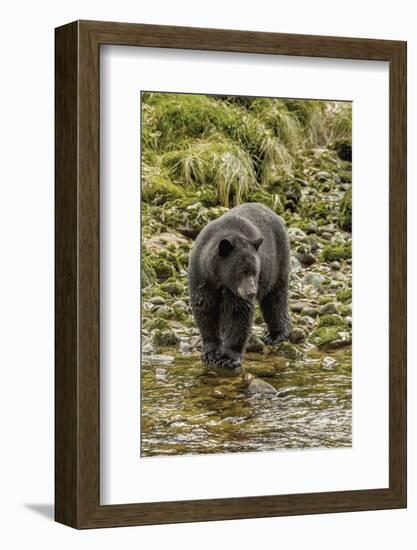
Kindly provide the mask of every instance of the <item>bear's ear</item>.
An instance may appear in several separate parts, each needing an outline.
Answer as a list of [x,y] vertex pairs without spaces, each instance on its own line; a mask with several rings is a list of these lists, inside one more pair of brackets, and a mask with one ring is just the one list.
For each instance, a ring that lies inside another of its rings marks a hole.
[[264,239],[265,238],[261,237],[253,241],[252,242],[252,243],[256,251],[257,251],[264,240]]
[[232,250],[233,250],[234,246],[230,240],[226,239],[222,239],[219,243],[219,248],[218,246],[219,254],[222,257],[227,257]]

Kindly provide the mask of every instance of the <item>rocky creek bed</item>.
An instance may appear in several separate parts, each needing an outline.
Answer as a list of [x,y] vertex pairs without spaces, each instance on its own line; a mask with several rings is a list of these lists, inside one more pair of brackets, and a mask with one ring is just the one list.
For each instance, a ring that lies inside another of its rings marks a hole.
[[[305,101],[267,104],[254,100],[240,103],[229,98],[215,99],[204,96],[167,97],[176,94],[148,94],[143,99],[144,135],[142,162],[142,201],[141,404],[141,456],[231,452],[290,448],[345,447],[351,445],[352,222],[350,110],[347,105]],[[204,368],[199,358],[201,342],[190,311],[187,284],[188,257],[195,237],[204,225],[237,203],[262,202],[285,219],[291,245],[290,306],[293,327],[289,341],[275,347],[265,346],[261,339],[265,327],[258,308],[241,373],[230,373],[214,368]],[[287,136],[277,133],[279,128],[287,128]]]

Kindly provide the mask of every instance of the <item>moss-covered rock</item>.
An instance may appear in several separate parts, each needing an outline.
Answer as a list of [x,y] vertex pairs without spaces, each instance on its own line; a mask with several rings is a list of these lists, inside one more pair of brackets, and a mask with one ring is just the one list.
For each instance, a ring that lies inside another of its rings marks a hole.
[[352,289],[350,288],[346,288],[341,290],[336,293],[336,298],[340,301],[345,303],[353,301],[352,300]]
[[148,330],[152,331],[153,330],[157,329],[162,331],[170,329],[170,325],[168,321],[162,318],[155,318],[154,316],[154,318],[144,321],[142,326]]
[[175,311],[172,307],[163,305],[165,306],[163,306],[158,307],[158,308],[155,313],[155,314],[158,318],[167,319],[172,319],[176,318]]
[[296,345],[287,342],[283,342],[277,348],[280,355],[286,358],[291,360],[295,360],[301,358],[302,356],[302,352],[298,349]]
[[185,196],[185,191],[179,186],[173,183],[169,178],[157,174],[147,178],[144,177],[142,181],[142,200],[156,205],[162,205],[168,200],[178,199]]
[[157,281],[164,281],[171,277],[175,274],[175,270],[174,266],[169,263],[163,258],[157,258],[150,262],[156,275]]
[[329,315],[325,315],[321,317],[320,318],[318,328],[332,326],[338,327],[342,327],[346,326],[346,324],[342,316],[335,314],[331,314]]
[[342,260],[351,259],[352,255],[352,246],[350,242],[345,244],[331,244],[325,245],[322,255],[323,255],[323,260],[330,262],[337,260],[337,261]]
[[178,296],[182,294],[184,290],[183,284],[176,280],[170,279],[165,282],[165,283],[161,285],[161,289],[169,294],[173,296]]
[[350,187],[346,192],[341,202],[340,203],[338,219],[338,224],[340,228],[346,231],[352,231],[352,190]]
[[318,328],[312,333],[311,340],[319,349],[326,350],[336,349],[351,344],[351,336],[347,329],[345,330],[340,326],[334,326],[322,326]]

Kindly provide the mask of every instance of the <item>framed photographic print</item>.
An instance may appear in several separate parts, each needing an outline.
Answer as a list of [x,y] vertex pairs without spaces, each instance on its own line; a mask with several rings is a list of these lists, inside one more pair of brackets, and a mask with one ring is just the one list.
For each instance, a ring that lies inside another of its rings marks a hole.
[[406,46],[405,42],[84,21],[76,21],[56,30],[56,520],[75,528],[88,528],[398,508],[406,507]]

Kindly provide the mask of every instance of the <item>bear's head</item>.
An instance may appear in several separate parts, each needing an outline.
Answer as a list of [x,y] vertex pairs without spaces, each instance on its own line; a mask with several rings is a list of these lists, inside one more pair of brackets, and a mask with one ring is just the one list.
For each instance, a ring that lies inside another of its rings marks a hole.
[[252,301],[256,298],[258,291],[258,283],[260,268],[259,248],[264,239],[260,237],[253,240],[249,240],[242,236],[230,236],[219,241],[217,250],[218,258],[217,268],[218,283],[227,288],[236,295],[248,301]]

